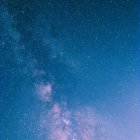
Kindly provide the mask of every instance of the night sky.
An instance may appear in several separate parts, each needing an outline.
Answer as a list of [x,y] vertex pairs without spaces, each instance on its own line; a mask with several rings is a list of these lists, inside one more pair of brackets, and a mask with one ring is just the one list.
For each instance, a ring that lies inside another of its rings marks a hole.
[[139,12],[140,5],[137,0],[0,0],[0,140],[140,140],[140,76],[140,10]]

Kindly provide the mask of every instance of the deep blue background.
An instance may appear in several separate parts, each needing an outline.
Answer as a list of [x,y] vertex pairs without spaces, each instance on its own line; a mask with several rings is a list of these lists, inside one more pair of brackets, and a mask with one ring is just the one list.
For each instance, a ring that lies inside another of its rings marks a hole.
[[[35,134],[27,129],[25,129],[24,136],[22,135],[17,136],[17,132],[20,126],[22,126],[24,121],[29,121],[28,116],[34,105],[39,104],[33,93],[33,88],[35,83],[51,81],[50,82],[54,83],[54,101],[61,102],[65,101],[70,109],[79,106],[91,105],[101,114],[111,116],[113,121],[122,125],[125,130],[126,135],[130,135],[132,140],[138,140],[139,119],[140,113],[139,109],[140,103],[139,93],[140,89],[139,83],[140,83],[140,46],[138,34],[139,24],[139,5],[137,0],[92,0],[69,0],[65,1],[61,0],[11,0],[1,0],[0,5],[0,117],[0,140],[35,139]],[[41,76],[33,76],[32,72],[36,69],[45,71],[45,75]],[[23,119],[23,115],[26,111],[28,117]],[[31,138],[27,137],[30,133]],[[128,133],[133,130],[132,134]]]

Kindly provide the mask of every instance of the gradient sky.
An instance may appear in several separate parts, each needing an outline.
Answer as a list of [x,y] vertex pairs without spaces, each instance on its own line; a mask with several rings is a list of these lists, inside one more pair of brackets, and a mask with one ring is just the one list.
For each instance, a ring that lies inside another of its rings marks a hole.
[[11,0],[1,0],[0,3],[0,140],[113,140],[140,140],[140,97],[139,93],[140,89],[140,57],[139,24],[139,4],[137,0]]

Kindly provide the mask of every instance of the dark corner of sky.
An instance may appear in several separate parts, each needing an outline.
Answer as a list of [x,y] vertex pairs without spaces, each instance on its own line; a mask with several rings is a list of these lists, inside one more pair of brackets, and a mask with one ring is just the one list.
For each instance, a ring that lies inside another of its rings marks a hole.
[[0,140],[140,140],[140,48],[140,2],[136,0],[0,0]]

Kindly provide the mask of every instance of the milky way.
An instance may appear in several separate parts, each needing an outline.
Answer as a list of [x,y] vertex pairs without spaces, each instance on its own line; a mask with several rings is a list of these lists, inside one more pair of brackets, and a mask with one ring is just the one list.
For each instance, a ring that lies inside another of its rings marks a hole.
[[139,96],[140,86],[139,87],[140,78],[139,52],[138,25],[139,16],[138,3],[134,0],[129,0],[115,1],[109,0],[105,1],[97,0],[69,0],[65,1],[61,0],[19,0],[1,0],[0,5],[0,117],[0,140],[140,140],[139,130],[140,132],[140,110],[139,112],[140,104]]
[[[102,125],[106,125],[96,115],[93,109],[94,108],[88,107],[80,109],[76,109],[69,111],[66,106],[62,106],[56,102],[55,102],[49,110],[45,111],[46,109],[44,108],[39,117],[39,128],[41,129],[40,134],[39,134],[42,139],[59,140],[91,140],[96,139],[100,140],[105,138],[105,126]],[[47,94],[51,94],[51,86],[52,85],[48,84],[43,86],[41,84],[39,87],[39,99],[40,97],[41,101],[52,102],[53,99],[50,100],[50,95]]]

